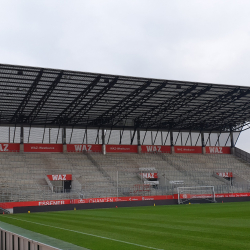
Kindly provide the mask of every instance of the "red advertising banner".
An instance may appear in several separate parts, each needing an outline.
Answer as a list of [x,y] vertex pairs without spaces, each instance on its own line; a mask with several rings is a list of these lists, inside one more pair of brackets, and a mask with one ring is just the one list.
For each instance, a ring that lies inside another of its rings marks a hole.
[[136,153],[138,152],[138,148],[137,145],[106,145],[106,152],[109,153]]
[[175,153],[197,153],[201,154],[202,152],[202,147],[200,146],[174,146],[174,149]]
[[[38,201],[16,202],[6,202],[0,203],[0,207],[4,208],[5,209],[11,209],[14,207],[38,206],[55,205],[75,204],[94,203],[112,202],[133,201],[142,201],[155,200],[159,200],[178,199],[178,194],[172,195],[150,196],[142,196],[120,197],[114,197],[100,198],[78,199],[68,200],[70,199],[64,200],[52,200]],[[217,198],[242,197],[250,197],[250,193],[232,193],[228,194],[215,194],[216,199]],[[180,197],[185,198],[211,198],[212,196],[213,195],[207,194],[198,194],[196,195],[184,194]]]
[[139,173],[143,175],[141,176],[146,179],[157,179],[158,178],[158,174],[156,173]]
[[18,207],[35,206],[53,205],[61,205],[70,204],[70,200],[69,199],[67,200],[52,200],[40,201],[36,201],[18,202],[8,202],[0,203],[0,207],[4,208],[5,209],[12,209],[14,207]]
[[72,180],[72,175],[70,174],[60,174],[58,175],[47,175],[48,179],[52,181],[57,181],[68,180]]
[[20,152],[20,144],[18,143],[0,143],[0,152]]
[[[250,197],[250,193],[232,193],[228,194],[228,193],[226,194],[215,194],[215,198],[222,198],[237,197],[235,198],[240,197]],[[211,198],[212,196],[212,194],[198,194],[194,195],[188,194],[181,194],[180,197],[182,198],[186,198],[184,199],[189,198],[187,199],[194,198]],[[174,199],[178,199],[178,194],[174,194]]]
[[170,153],[171,151],[171,146],[167,146],[151,145],[142,145],[141,148],[141,152],[146,153],[151,153],[155,152],[164,153]]
[[[250,193],[232,193],[230,194],[215,194],[215,198],[221,198],[238,197],[250,197]],[[184,194],[180,196],[182,197],[180,198],[186,198],[184,199],[189,198],[189,199],[192,198],[212,198],[212,194],[202,194],[192,195],[188,194]]]
[[61,144],[24,144],[24,152],[63,152],[63,145]]
[[211,194],[180,194],[180,198],[183,199],[193,199],[191,198],[195,199],[196,197],[196,199],[203,198],[211,198],[214,196]]
[[219,172],[221,173],[216,173],[218,176],[223,177],[233,177],[233,173],[231,172]]
[[8,202],[0,203],[0,207],[4,208],[5,209],[11,209],[14,207],[35,206],[56,205],[74,204],[93,203],[113,202],[130,201],[135,201],[160,200],[173,199],[173,195],[163,195],[161,196],[142,196],[122,197],[116,197],[96,198],[83,199],[63,200],[53,200],[37,201],[17,202]]
[[67,144],[67,152],[81,152],[85,151],[90,152],[102,152],[102,145],[100,144]]
[[90,203],[95,203],[112,202],[130,201],[138,201],[155,200],[160,200],[173,199],[173,196],[171,195],[164,195],[160,196],[140,196],[122,197],[117,197],[99,198],[81,199],[77,199],[71,200],[71,204],[75,204]]
[[218,198],[222,198],[237,197],[250,197],[250,193],[232,193],[228,194],[215,194],[215,197]]
[[206,148],[206,153],[209,154],[231,154],[231,148],[229,147],[219,147],[213,146],[209,146],[207,147]]

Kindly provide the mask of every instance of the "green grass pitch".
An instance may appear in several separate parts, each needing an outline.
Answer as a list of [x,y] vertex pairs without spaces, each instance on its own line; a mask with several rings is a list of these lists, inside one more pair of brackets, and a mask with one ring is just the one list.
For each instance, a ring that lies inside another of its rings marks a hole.
[[105,209],[83,210],[60,212],[39,213],[4,215],[0,215],[0,221],[6,222],[33,231],[66,241],[92,250],[113,249],[125,250],[130,249],[176,249],[180,250],[217,249],[250,249],[250,202],[242,202],[238,203],[176,205],[166,206],[162,206],[119,208]]

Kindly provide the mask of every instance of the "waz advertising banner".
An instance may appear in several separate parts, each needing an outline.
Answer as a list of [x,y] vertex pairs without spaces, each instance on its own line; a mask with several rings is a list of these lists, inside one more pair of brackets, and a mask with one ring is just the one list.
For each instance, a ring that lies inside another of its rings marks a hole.
[[108,145],[110,144],[106,145],[106,152],[109,153],[136,153],[138,152],[138,148],[137,145]]
[[0,143],[0,152],[20,152],[20,144],[16,143]]
[[70,174],[58,174],[56,175],[47,175],[48,179],[51,181],[57,181],[68,180],[72,180],[72,175]]
[[202,152],[202,147],[198,146],[174,146],[174,149],[175,153],[197,153],[201,154]]
[[24,144],[24,152],[55,152],[53,153],[58,152],[63,152],[63,145],[61,144]]
[[102,145],[100,144],[67,144],[67,152],[85,152],[83,151],[90,152],[102,152]]
[[229,147],[219,147],[213,146],[209,146],[207,147],[206,148],[206,153],[209,154],[231,154],[231,148]]
[[146,153],[170,153],[171,151],[171,146],[167,146],[153,145],[141,145],[141,152]]

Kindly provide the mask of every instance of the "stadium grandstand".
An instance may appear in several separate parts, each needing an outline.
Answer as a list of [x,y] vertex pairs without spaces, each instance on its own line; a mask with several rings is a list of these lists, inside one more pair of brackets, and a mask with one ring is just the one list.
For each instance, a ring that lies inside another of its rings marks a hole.
[[[250,189],[250,155],[235,146],[239,137],[243,131],[249,128],[250,116],[250,87],[155,79],[71,71],[54,69],[0,64],[0,206],[4,212],[14,212],[16,207],[84,203],[135,201],[177,199],[178,190],[188,188],[197,189],[195,194],[213,195],[209,187],[213,187],[213,192],[221,197],[248,196]],[[191,193],[190,189],[186,193],[178,194],[187,199]],[[202,193],[206,186],[206,193]]]

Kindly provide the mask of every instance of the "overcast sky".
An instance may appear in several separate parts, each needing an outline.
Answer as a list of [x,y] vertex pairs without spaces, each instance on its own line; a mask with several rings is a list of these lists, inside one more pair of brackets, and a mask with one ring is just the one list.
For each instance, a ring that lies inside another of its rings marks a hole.
[[[244,0],[198,0],[85,0],[0,0],[0,63],[55,68],[63,69],[144,77],[191,81],[250,86],[250,0]],[[250,153],[250,130],[242,133],[237,145]]]

